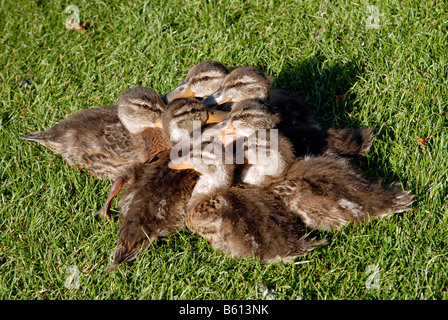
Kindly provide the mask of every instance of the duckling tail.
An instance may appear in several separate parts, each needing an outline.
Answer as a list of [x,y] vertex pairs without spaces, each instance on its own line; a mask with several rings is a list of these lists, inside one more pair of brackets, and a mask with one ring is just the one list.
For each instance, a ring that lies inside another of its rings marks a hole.
[[318,247],[325,245],[329,242],[325,239],[319,240],[304,240],[309,235],[306,235],[298,240],[298,243],[296,242],[290,252],[285,255],[281,256],[277,256],[266,261],[268,263],[274,263],[278,262],[291,263],[298,257],[306,255],[310,253]]
[[327,154],[335,154],[344,156],[349,157],[357,157],[360,155],[368,153],[368,152],[376,137],[375,128],[371,127],[369,128],[364,128],[354,131],[330,129],[328,131],[328,146],[325,152]]
[[307,234],[306,236],[301,238],[301,240],[303,243],[298,249],[297,247],[297,252],[302,253],[301,255],[304,255],[309,253],[319,247],[327,244],[328,242],[326,239],[316,240],[314,238],[311,240],[305,240],[305,237],[309,236]]
[[120,264],[124,262],[129,262],[136,259],[139,253],[149,248],[150,243],[147,239],[142,242],[135,243],[137,242],[120,241],[115,250],[114,255],[114,265]]
[[308,234],[299,239],[299,243],[294,249],[288,256],[288,258],[294,259],[300,256],[306,255],[310,253],[314,250],[319,247],[327,244],[329,242],[325,239],[317,240],[314,239],[316,238],[308,239],[306,238],[310,235]]
[[364,154],[368,153],[369,150],[375,139],[377,135],[375,132],[375,127],[372,127],[368,128],[363,128],[358,131],[361,137],[360,140],[361,140],[360,145],[360,149],[359,154]]
[[393,204],[392,210],[385,216],[389,216],[390,213],[398,213],[406,211],[411,210],[411,205],[414,201],[414,195],[410,193],[412,192],[410,191],[403,191],[397,193],[394,199]]

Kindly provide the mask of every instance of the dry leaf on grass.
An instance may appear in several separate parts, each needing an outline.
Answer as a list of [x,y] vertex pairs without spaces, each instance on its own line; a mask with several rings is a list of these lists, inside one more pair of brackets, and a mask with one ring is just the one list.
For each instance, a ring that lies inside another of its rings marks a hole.
[[[85,21],[81,24],[73,20],[67,20],[65,23],[65,27],[68,29],[74,29],[82,32],[86,32],[87,33],[86,29],[89,28],[92,22],[90,20]],[[95,21],[92,23],[96,24],[99,22],[97,21]]]
[[425,138],[421,138],[417,136],[417,139],[416,139],[418,143],[419,144],[421,149],[422,149],[429,144],[429,140],[434,136],[430,135],[429,135]]
[[348,95],[352,90],[350,88],[349,90],[345,92],[345,93],[341,95],[337,95],[335,96],[336,104],[338,105],[345,101]]
[[77,22],[73,20],[67,20],[65,23],[65,27],[70,30],[70,29],[74,29],[80,31],[84,30],[83,29],[83,27]]

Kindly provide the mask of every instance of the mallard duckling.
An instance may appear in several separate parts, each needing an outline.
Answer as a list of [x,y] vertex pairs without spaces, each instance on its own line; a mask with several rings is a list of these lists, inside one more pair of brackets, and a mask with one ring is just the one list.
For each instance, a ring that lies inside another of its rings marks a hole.
[[186,217],[186,224],[189,229],[207,239],[214,249],[220,249],[231,257],[259,257],[262,262],[273,262],[279,260],[288,262],[299,256],[307,254],[326,241],[306,240],[306,229],[304,224],[293,216],[283,202],[277,198],[274,194],[262,189],[243,184],[233,185],[234,164],[226,164],[227,159],[221,143],[214,141],[202,143],[201,160],[195,162],[191,161],[185,161],[180,164],[169,163],[172,169],[195,169],[200,175],[187,206]]
[[87,172],[100,179],[106,177],[114,181],[105,204],[96,214],[110,219],[110,207],[113,199],[120,191],[126,178],[126,174],[129,169],[138,163],[144,163],[151,160],[157,153],[170,147],[169,142],[160,128],[161,124],[160,118],[165,106],[159,95],[150,88],[140,87],[134,87],[125,91],[120,97],[119,106],[104,106],[93,109],[82,110],[52,127],[47,132],[36,132],[25,135],[22,139],[35,141],[61,155],[67,164],[76,168],[85,168]]
[[210,107],[231,102],[236,102],[247,99],[258,99],[268,101],[273,110],[281,115],[281,121],[277,124],[278,129],[292,141],[297,156],[331,154],[349,157],[355,157],[368,151],[375,137],[374,128],[362,129],[354,131],[329,129],[322,129],[315,120],[312,106],[298,95],[280,89],[271,89],[272,80],[256,68],[248,66],[235,69],[226,77],[221,88],[202,102]]
[[[242,171],[241,180],[246,183],[268,189],[282,199],[289,209],[302,219],[308,227],[329,230],[337,230],[351,222],[360,223],[367,222],[370,218],[381,217],[408,210],[413,198],[409,191],[401,191],[388,189],[376,184],[371,183],[361,177],[350,165],[346,159],[320,156],[312,157],[307,157],[303,160],[291,160],[292,148],[285,138],[279,133],[278,144],[272,149],[273,143],[259,134],[247,148],[251,149],[254,156],[246,158],[248,163]],[[221,125],[221,130],[227,130],[231,133],[248,137],[254,136],[261,124],[263,129],[272,129],[276,121],[276,115],[269,112],[269,107],[260,100],[245,100],[235,104],[224,123],[226,127]]]
[[228,118],[217,125],[211,127],[204,132],[204,136],[215,136],[224,145],[226,145],[226,149],[233,152],[236,163],[240,165],[244,164],[239,175],[242,181],[254,185],[261,185],[266,178],[272,179],[281,176],[290,166],[296,159],[293,146],[288,138],[281,134],[279,134],[277,129],[274,129],[280,120],[278,114],[272,113],[272,110],[268,104],[261,100],[249,100],[251,99],[238,102],[234,104]]
[[215,61],[203,61],[190,69],[184,81],[174,89],[162,96],[165,103],[168,103],[176,98],[185,97],[196,97],[200,99],[206,97],[207,97],[219,89],[228,73],[227,68],[219,62]]
[[107,177],[113,180],[123,175],[129,167],[137,163],[142,163],[149,160],[162,150],[169,148],[169,142],[165,137],[158,122],[164,109],[165,105],[158,94],[149,88],[135,87],[127,90],[120,96],[119,106],[104,106],[93,109],[83,110],[58,123],[45,132],[34,132],[23,136],[21,139],[35,141],[56,153],[61,154],[66,163],[71,167],[84,168],[99,179]]
[[120,239],[114,254],[114,265],[135,259],[140,252],[148,248],[151,243],[161,237],[166,236],[182,228],[185,224],[184,210],[198,177],[197,173],[193,170],[176,171],[169,168],[168,163],[177,156],[177,151],[182,150],[186,145],[187,153],[190,149],[190,140],[184,138],[183,134],[189,137],[204,124],[218,122],[224,119],[228,113],[217,112],[209,113],[205,105],[193,98],[181,98],[173,101],[168,105],[162,116],[163,127],[166,136],[171,138],[173,149],[161,151],[151,163],[134,166],[128,175],[129,179],[124,187],[120,202],[122,220],[119,233]]
[[315,157],[310,159],[301,160],[294,163],[287,172],[285,176],[273,183],[269,188],[285,202],[292,211],[300,217],[308,227],[329,230],[338,230],[350,223],[361,224],[376,218],[390,217],[394,213],[399,213],[411,210],[410,206],[413,202],[413,196],[410,191],[403,191],[392,188],[386,188],[368,181],[360,176],[344,158]]

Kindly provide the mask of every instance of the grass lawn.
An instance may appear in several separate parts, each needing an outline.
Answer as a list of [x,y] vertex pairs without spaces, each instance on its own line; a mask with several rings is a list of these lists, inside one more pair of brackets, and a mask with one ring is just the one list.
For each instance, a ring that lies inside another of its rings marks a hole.
[[[315,1],[84,1],[0,0],[0,230],[0,299],[264,299],[259,283],[273,290],[277,299],[448,299],[448,207],[447,203],[448,161],[448,4],[443,1]],[[110,182],[97,180],[84,172],[67,168],[60,157],[34,143],[22,141],[19,136],[32,131],[42,131],[79,110],[117,102],[119,94],[127,88],[138,85],[148,86],[162,94],[177,85],[195,63],[211,59],[220,61],[230,68],[253,65],[276,79],[275,86],[297,92],[314,104],[321,125],[337,128],[377,127],[378,136],[371,150],[360,164],[365,175],[386,185],[394,182],[404,189],[412,189],[416,200],[411,211],[361,226],[322,234],[330,243],[291,264],[264,265],[255,259],[232,260],[211,249],[206,241],[185,230],[161,240],[132,263],[123,265],[111,274],[108,269],[118,237],[119,222],[111,223],[92,217],[107,197]],[[65,22],[71,14],[64,11],[70,5],[78,6],[80,22],[91,21],[85,32],[66,29]],[[71,267],[79,271],[79,286],[69,280]],[[426,147],[417,141],[430,136]]]

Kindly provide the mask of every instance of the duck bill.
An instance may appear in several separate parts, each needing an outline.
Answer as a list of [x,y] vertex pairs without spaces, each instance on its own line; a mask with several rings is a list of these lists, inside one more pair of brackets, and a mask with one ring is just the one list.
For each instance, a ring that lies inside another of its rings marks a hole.
[[237,132],[234,126],[233,125],[232,121],[229,119],[227,119],[221,122],[222,129],[221,130],[221,134],[227,135],[232,134],[236,134]]
[[237,138],[237,132],[232,123],[230,119],[226,119],[221,122],[205,130],[201,135],[206,139],[214,138],[218,140],[223,146],[227,146],[229,144],[234,142]]
[[225,135],[232,135],[236,133],[236,130],[232,123],[230,119],[226,119],[209,128],[203,132],[203,136],[206,137],[221,136],[221,137]]
[[208,107],[212,107],[214,106],[223,104],[232,101],[232,99],[227,96],[225,88],[221,88],[208,97],[203,101],[201,102],[204,104]]
[[158,121],[154,123],[154,126],[158,128],[163,129],[163,125],[161,120],[158,120]]
[[168,163],[168,167],[171,169],[175,170],[179,170],[194,169],[194,167],[191,161],[190,154],[188,154],[188,156],[183,157],[176,160],[172,160]]
[[208,117],[206,121],[203,123],[206,124],[219,123],[226,119],[229,112],[218,110],[209,110],[208,113]]
[[195,93],[191,90],[189,83],[184,81],[179,85],[161,97],[165,104],[167,104],[175,99],[179,98],[188,97],[195,97]]

